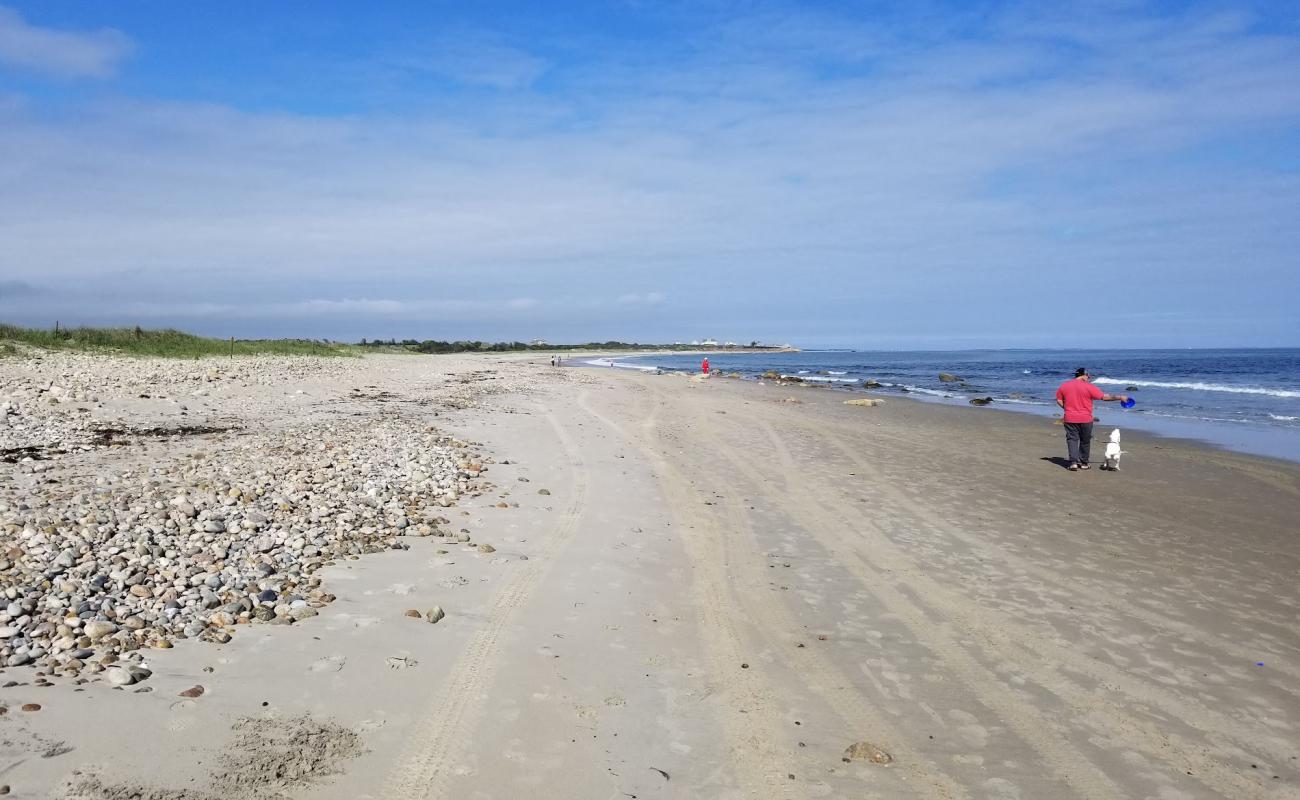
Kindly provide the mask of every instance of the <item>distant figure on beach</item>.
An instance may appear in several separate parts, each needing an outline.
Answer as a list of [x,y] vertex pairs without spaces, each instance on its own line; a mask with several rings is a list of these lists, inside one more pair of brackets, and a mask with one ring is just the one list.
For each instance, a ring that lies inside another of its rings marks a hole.
[[1080,367],[1075,372],[1075,377],[1062,383],[1056,393],[1056,402],[1064,411],[1064,423],[1070,471],[1089,470],[1090,449],[1094,421],[1093,400],[1127,402],[1128,396],[1106,394],[1091,383],[1092,377],[1086,368]]
[[709,374],[709,360],[706,355],[702,362],[702,372],[705,376]]

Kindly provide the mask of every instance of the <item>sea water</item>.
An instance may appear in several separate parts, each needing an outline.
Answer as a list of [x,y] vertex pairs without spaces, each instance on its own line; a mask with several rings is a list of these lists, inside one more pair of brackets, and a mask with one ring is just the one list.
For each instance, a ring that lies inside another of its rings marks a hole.
[[[1121,409],[1118,403],[1097,403],[1095,409],[1103,427],[1128,427],[1168,435],[1195,438],[1235,450],[1300,461],[1300,349],[1201,349],[1193,350],[990,350],[968,351],[833,351],[710,353],[710,367],[752,379],[770,371],[844,389],[886,396],[892,394],[966,405],[971,398],[992,397],[994,407],[1049,415],[1060,414],[1053,397],[1058,386],[1081,366],[1089,369],[1097,386],[1107,393],[1131,395],[1138,403],[1130,410]],[[614,364],[630,368],[699,371],[701,356],[665,354],[617,359]],[[940,372],[961,377],[961,383],[941,381]],[[879,382],[880,387],[865,388],[866,381]]]

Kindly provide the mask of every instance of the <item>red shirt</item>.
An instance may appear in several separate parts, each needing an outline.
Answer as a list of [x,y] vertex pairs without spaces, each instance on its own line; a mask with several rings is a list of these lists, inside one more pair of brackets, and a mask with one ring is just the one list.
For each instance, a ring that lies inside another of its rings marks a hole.
[[1093,401],[1103,399],[1104,393],[1090,382],[1076,378],[1064,382],[1058,389],[1056,393],[1056,400],[1063,402],[1064,412],[1064,421],[1070,423],[1090,423],[1094,421]]

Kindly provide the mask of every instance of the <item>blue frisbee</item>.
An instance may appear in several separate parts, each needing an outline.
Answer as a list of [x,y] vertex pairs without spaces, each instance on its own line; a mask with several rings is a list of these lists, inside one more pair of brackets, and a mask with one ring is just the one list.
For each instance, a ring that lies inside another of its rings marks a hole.
[[1131,398],[1121,402],[1121,406],[1126,409],[1131,408],[1136,404],[1135,399]]

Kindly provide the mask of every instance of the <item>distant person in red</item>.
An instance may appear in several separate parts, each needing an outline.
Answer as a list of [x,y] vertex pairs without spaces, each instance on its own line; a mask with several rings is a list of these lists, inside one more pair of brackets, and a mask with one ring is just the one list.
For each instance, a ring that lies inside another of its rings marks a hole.
[[1056,402],[1064,411],[1064,423],[1069,461],[1069,471],[1090,470],[1089,461],[1094,418],[1093,400],[1126,402],[1129,398],[1125,395],[1112,395],[1104,393],[1091,383],[1092,377],[1086,368],[1081,367],[1076,370],[1074,378],[1061,384],[1056,393]]
[[706,356],[702,362],[702,372],[705,376],[709,374],[709,360]]

